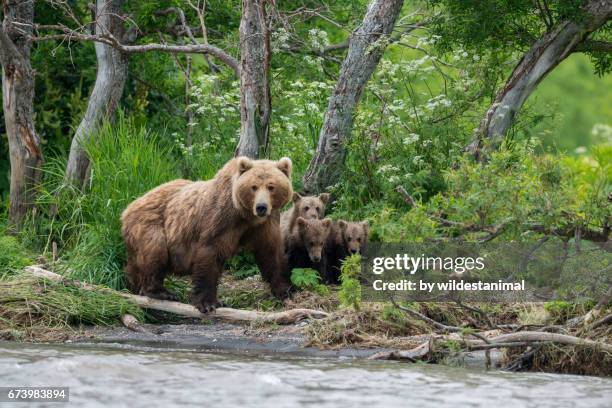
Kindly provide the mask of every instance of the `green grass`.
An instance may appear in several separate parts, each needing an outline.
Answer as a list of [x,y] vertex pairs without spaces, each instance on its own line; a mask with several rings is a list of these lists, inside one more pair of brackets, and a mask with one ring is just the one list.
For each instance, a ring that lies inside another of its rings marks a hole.
[[21,339],[29,337],[35,339],[56,338],[57,333],[76,325],[110,325],[117,324],[121,316],[127,313],[134,315],[139,320],[144,320],[144,313],[140,308],[117,294],[109,291],[90,291],[48,280],[21,275],[9,280],[0,282],[0,338]]
[[33,256],[19,241],[16,237],[5,235],[0,235],[0,281],[1,281],[13,275],[24,268],[24,267],[33,263]]
[[[63,185],[63,172],[64,164],[60,161],[51,164],[46,170],[39,205],[44,214],[32,222],[38,244],[47,253],[51,242],[56,241],[60,249],[60,267],[70,272],[72,278],[119,289],[126,287],[122,269],[126,258],[121,232],[120,214],[130,202],[150,189],[170,180],[180,177],[179,166],[170,148],[162,142],[160,137],[134,125],[130,120],[120,117],[112,127],[108,124],[104,125],[98,134],[85,147],[91,161],[91,180],[84,193],[75,188]],[[57,215],[51,216],[52,208],[57,208]]]

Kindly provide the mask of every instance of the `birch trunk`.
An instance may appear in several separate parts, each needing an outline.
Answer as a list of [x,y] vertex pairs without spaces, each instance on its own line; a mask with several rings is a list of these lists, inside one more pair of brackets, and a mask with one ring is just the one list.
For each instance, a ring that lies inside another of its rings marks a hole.
[[574,51],[578,45],[587,39],[588,35],[606,23],[612,17],[612,0],[589,0],[584,7],[584,13],[575,21],[564,21],[560,23],[551,31],[534,43],[515,68],[504,86],[498,93],[493,103],[486,113],[483,119],[478,133],[466,149],[478,159],[486,157],[487,152],[499,146],[513,123],[517,114],[526,100],[545,77]]
[[386,47],[386,41],[392,31],[403,4],[403,0],[371,0],[362,24],[351,34],[347,55],[342,65],[339,78],[329,102],[322,127],[316,152],[303,179],[304,189],[310,193],[321,192],[337,181],[342,170],[346,153],[345,143],[352,131],[354,110],[359,101],[367,82],[374,71]]
[[[65,177],[66,181],[80,187],[84,187],[88,180],[89,159],[84,149],[84,144],[95,134],[103,120],[112,118],[119,104],[128,72],[128,62],[126,54],[112,46],[99,42],[94,42],[97,59],[97,74],[95,84],[88,102],[87,108],[83,118],[77,129],[72,141]],[[121,39],[124,35],[124,24],[120,17],[123,0],[96,0],[96,11],[95,34],[102,35],[110,33],[116,38]]]
[[[3,4],[4,19],[0,35],[0,61],[2,65],[2,91],[4,115],[8,140],[11,170],[10,175],[10,202],[8,220],[11,228],[18,228],[26,214],[34,206],[36,194],[36,186],[40,180],[43,157],[39,139],[35,131],[33,106],[35,73],[30,64],[30,43],[25,37],[31,35],[34,11],[32,1],[5,0]],[[31,25],[20,25],[18,32],[12,22],[26,23]]]
[[253,158],[265,157],[267,155],[269,139],[269,126],[271,107],[269,80],[270,50],[270,42],[265,9],[266,0],[243,0],[241,22],[239,27],[241,60],[240,78],[241,100],[240,104],[241,120],[240,138],[235,155]]

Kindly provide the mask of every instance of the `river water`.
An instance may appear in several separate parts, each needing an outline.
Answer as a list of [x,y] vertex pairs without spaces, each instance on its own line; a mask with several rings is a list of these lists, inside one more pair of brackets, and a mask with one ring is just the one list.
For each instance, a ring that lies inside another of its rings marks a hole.
[[57,386],[70,387],[70,403],[0,403],[0,406],[150,407],[190,406],[209,407],[274,407],[281,408],[315,406],[320,407],[417,407],[421,408],[445,406],[464,407],[612,407],[612,379],[579,376],[489,371],[442,366],[341,359],[304,358],[268,355],[250,356],[227,353],[158,349],[132,346],[70,345],[35,345],[0,342],[0,386]]

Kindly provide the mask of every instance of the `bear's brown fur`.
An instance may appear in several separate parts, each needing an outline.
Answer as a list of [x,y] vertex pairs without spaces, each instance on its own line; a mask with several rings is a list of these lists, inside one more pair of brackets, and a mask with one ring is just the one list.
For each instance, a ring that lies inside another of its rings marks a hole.
[[323,193],[318,196],[302,196],[297,193],[293,193],[292,202],[293,200],[293,205],[286,211],[281,214],[281,230],[284,237],[289,236],[293,230],[297,218],[300,217],[307,219],[320,219],[324,218],[326,205],[329,200],[329,193]]
[[326,272],[324,278],[325,282],[335,284],[339,283],[341,261],[353,254],[360,254],[364,252],[366,248],[369,228],[367,221],[357,222],[349,222],[342,220],[333,223],[325,246],[326,264]]
[[290,159],[284,158],[277,162],[240,157],[231,160],[209,181],[176,180],[162,185],[150,191],[130,204],[122,214],[122,232],[127,249],[128,261],[125,269],[131,290],[138,294],[164,299],[172,299],[173,295],[164,289],[163,282],[167,273],[193,276],[192,302],[201,312],[209,312],[220,305],[217,299],[217,284],[226,261],[242,247],[252,250],[263,277],[271,284],[272,293],[282,298],[291,287],[283,276],[285,268],[280,229],[280,210],[292,197],[291,174],[292,165]]
[[324,248],[331,230],[332,220],[328,218],[322,220],[316,219],[306,219],[302,217],[298,217],[292,232],[285,240],[285,253],[289,270],[290,271],[294,268],[310,268],[318,270],[322,275],[325,271],[326,265],[325,248]]

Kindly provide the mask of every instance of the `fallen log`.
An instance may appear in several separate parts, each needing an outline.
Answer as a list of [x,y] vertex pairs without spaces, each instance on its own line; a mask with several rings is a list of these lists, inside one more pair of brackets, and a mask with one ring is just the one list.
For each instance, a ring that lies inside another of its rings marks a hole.
[[198,309],[191,305],[173,301],[160,300],[138,295],[117,291],[107,288],[102,288],[83,282],[70,280],[58,274],[44,269],[36,265],[25,267],[24,271],[32,275],[75,286],[85,290],[96,291],[102,290],[111,291],[130,300],[137,305],[143,308],[157,310],[171,313],[187,317],[200,318],[213,318],[233,322],[242,322],[259,321],[268,323],[285,324],[292,324],[308,318],[319,319],[329,317],[328,313],[321,311],[309,309],[294,309],[276,312],[266,312],[236,309],[227,307],[217,308],[214,312],[207,314],[201,313]]
[[412,349],[406,351],[404,350],[400,350],[384,351],[376,353],[368,357],[368,360],[407,360],[411,362],[416,362],[422,359],[430,354],[432,347],[433,337],[427,341]]
[[367,358],[371,360],[407,360],[413,362],[426,358],[433,349],[434,343],[439,340],[447,340],[460,341],[463,346],[468,350],[472,351],[479,350],[488,350],[496,348],[509,348],[526,347],[539,344],[548,343],[552,343],[572,345],[586,347],[603,351],[608,353],[612,353],[612,345],[610,344],[563,334],[546,332],[541,332],[525,331],[498,335],[494,337],[483,337],[487,341],[462,338],[454,334],[441,336],[433,336],[426,342],[410,350],[394,350],[375,353]]
[[592,348],[596,348],[609,353],[612,353],[612,345],[607,343],[592,340],[563,334],[546,332],[540,332],[527,331],[523,332],[519,332],[504,334],[488,339],[490,344],[514,343],[519,342],[535,343],[542,342],[550,342],[562,344],[581,346]]

